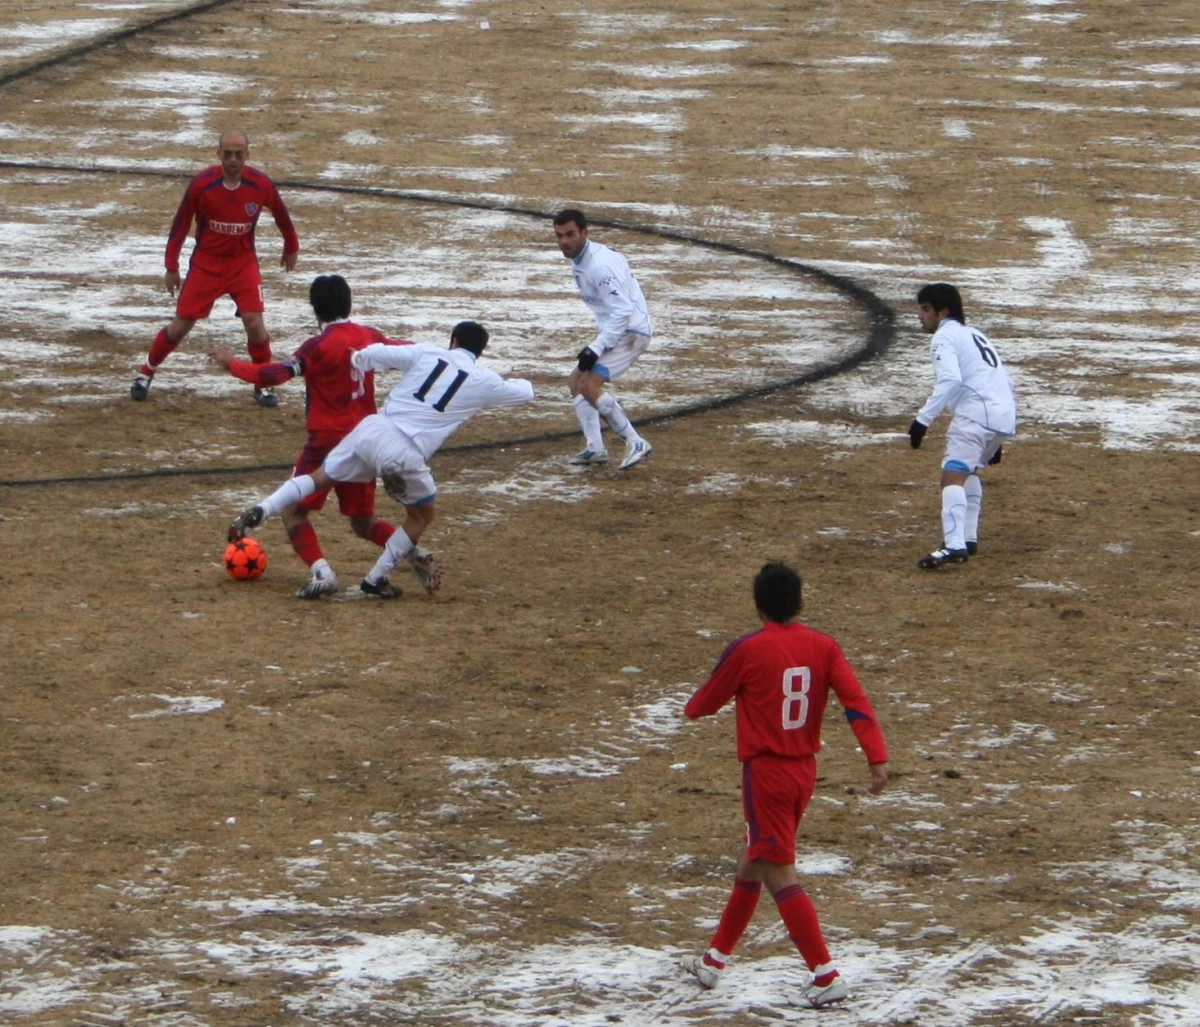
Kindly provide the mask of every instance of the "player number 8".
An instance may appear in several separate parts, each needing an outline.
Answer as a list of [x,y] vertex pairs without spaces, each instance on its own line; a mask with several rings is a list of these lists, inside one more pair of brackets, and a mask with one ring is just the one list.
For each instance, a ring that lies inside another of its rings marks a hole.
[[782,682],[784,697],[782,709],[782,725],[785,730],[793,730],[803,727],[807,719],[809,708],[809,699],[808,695],[811,685],[811,669],[806,666],[784,670]]

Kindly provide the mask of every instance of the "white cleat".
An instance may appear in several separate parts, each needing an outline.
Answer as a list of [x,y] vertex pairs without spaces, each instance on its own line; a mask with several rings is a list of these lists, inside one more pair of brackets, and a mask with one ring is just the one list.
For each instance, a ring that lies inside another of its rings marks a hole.
[[637,439],[627,445],[625,456],[619,466],[620,470],[628,469],[642,460],[652,452],[653,447],[649,442],[643,439]]
[[823,987],[818,987],[814,982],[807,986],[800,996],[792,996],[789,1000],[791,1004],[804,1008],[819,1008],[839,1002],[847,998],[848,994],[848,988],[843,977],[839,976]]
[[572,465],[589,465],[606,463],[609,459],[607,451],[603,449],[599,450],[593,450],[589,448],[585,448],[570,459],[569,463]]
[[433,553],[415,546],[408,556],[409,562],[419,582],[431,598],[440,589],[442,581],[442,574],[440,569],[437,565]]
[[323,595],[336,593],[338,589],[338,583],[336,574],[330,570],[322,574],[313,570],[307,583],[296,593],[296,597],[304,599],[316,599]]
[[704,956],[697,956],[689,959],[685,965],[687,970],[698,982],[704,988],[710,990],[716,987],[720,980],[724,968],[705,962]]

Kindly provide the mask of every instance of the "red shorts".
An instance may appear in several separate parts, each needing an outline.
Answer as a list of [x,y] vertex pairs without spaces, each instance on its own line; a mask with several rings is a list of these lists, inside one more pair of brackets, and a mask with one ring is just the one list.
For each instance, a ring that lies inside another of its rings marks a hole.
[[229,294],[235,302],[237,316],[253,313],[263,313],[264,307],[260,270],[256,259],[250,259],[229,267],[214,269],[193,261],[184,280],[176,305],[176,316],[190,320],[203,320],[209,316],[217,299]]
[[816,774],[816,758],[794,758],[770,756],[758,756],[744,763],[742,784],[744,813],[747,827],[746,843],[748,859],[782,865],[794,864],[796,855],[795,838],[801,819],[814,791]]
[[[373,479],[369,482],[337,482],[333,489],[338,499],[340,513],[347,517],[373,517],[376,483]],[[310,473],[320,467],[326,455],[340,439],[311,435],[294,466],[293,476]],[[298,504],[299,509],[314,511],[322,510],[330,490],[326,489],[313,493]]]

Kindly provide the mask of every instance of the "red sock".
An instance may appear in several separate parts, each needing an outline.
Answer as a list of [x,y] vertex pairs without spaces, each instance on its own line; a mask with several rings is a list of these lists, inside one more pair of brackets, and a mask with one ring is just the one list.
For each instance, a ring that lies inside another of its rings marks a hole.
[[751,921],[761,894],[761,882],[747,880],[735,877],[733,888],[709,947],[726,956],[730,956]]
[[[795,884],[780,890],[774,897],[781,917],[793,942],[810,970],[830,964],[831,958],[822,934],[815,907],[801,885]],[[836,975],[836,971],[827,972],[829,979]]]
[[247,342],[247,349],[253,364],[262,364],[269,363],[271,359],[270,337],[268,336],[261,340]]
[[395,526],[385,521],[377,520],[370,527],[368,535],[369,539],[380,548],[384,548],[389,538],[394,534],[396,530]]
[[178,344],[169,339],[165,326],[157,334],[150,349],[146,363],[142,365],[140,373],[152,376],[157,368],[161,365]]
[[295,552],[305,564],[311,567],[316,561],[323,558],[323,553],[314,528],[309,522],[305,521],[292,528],[289,532],[289,540]]

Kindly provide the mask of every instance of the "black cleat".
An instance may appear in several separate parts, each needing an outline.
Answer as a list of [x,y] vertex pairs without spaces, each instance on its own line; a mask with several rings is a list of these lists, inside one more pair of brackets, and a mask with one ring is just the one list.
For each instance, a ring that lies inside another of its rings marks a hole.
[[376,596],[382,599],[394,599],[403,595],[403,590],[398,586],[392,584],[385,578],[375,584],[364,577],[360,585],[361,591],[366,595]]
[[264,518],[262,506],[256,506],[239,515],[230,525],[227,535],[228,541],[233,542],[245,537],[249,530],[261,524]]
[[138,373],[132,383],[130,389],[130,395],[132,400],[139,401],[143,401],[147,398],[149,389],[152,382],[152,377],[143,373]]
[[978,542],[974,540],[968,540],[966,543],[966,550],[969,556],[975,556],[978,552]]
[[947,564],[962,564],[968,561],[968,549],[949,549],[942,547],[919,559],[917,564],[920,569],[933,570]]
[[254,393],[254,401],[260,406],[266,408],[276,408],[279,404],[278,398],[273,388],[265,387],[267,388],[255,388]]

